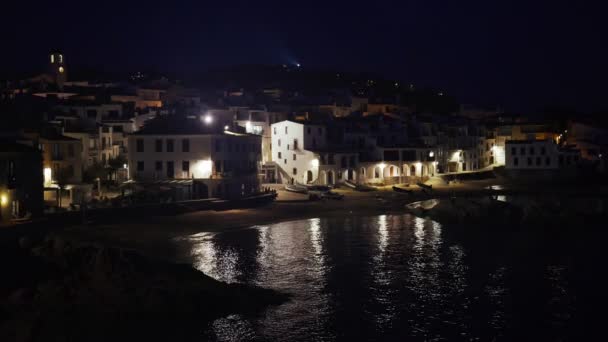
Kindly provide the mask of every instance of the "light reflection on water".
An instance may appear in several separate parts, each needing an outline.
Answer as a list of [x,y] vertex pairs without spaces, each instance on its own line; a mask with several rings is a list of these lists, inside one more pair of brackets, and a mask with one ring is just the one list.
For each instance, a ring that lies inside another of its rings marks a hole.
[[[513,295],[506,285],[509,267],[494,259],[491,253],[471,259],[461,242],[444,236],[444,227],[437,222],[408,215],[383,215],[375,217],[354,217],[293,221],[218,234],[202,233],[182,240],[191,251],[193,266],[205,273],[222,281],[254,284],[292,294],[292,300],[254,317],[232,316],[218,320],[209,329],[218,341],[267,340],[271,341],[396,340],[403,338],[425,341],[454,340],[489,340],[503,338],[510,323],[516,316],[508,304]],[[563,265],[547,267],[544,279],[551,291],[546,305],[554,309],[555,316],[547,318],[559,326],[570,316],[572,307]]]

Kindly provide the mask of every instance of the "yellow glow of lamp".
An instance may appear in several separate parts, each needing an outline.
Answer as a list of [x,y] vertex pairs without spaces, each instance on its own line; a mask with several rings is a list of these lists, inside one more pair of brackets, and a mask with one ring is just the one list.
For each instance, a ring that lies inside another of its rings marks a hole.
[[8,204],[8,195],[6,193],[2,193],[0,196],[0,206],[4,207],[5,206]]
[[64,73],[65,70],[64,67],[60,66],[59,68],[59,72],[62,73]]

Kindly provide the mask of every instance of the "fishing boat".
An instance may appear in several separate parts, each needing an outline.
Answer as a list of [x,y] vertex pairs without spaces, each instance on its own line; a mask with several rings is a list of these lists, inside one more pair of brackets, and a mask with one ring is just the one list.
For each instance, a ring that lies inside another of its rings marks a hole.
[[401,193],[405,193],[409,194],[413,192],[413,190],[405,189],[395,186],[393,186],[393,191]]
[[306,194],[308,193],[308,188],[305,186],[297,184],[286,184],[284,187],[286,191],[297,193]]
[[374,188],[366,185],[360,184],[356,184],[350,181],[345,181],[344,184],[349,187],[357,191],[364,192],[376,190]]
[[344,198],[344,196],[343,194],[339,194],[331,191],[328,191],[323,193],[319,196],[323,199],[329,199],[340,200]]
[[417,185],[422,188],[428,190],[432,190],[432,185],[429,185],[419,182],[418,181]]

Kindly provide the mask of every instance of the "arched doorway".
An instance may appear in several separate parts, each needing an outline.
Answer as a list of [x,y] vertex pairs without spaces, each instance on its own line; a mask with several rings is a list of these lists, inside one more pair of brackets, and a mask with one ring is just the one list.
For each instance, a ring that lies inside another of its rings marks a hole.
[[393,177],[396,176],[395,167],[391,165],[390,167],[389,165],[389,177]]
[[411,165],[410,170],[410,175],[412,176],[416,176],[416,167],[415,165]]
[[427,165],[422,165],[421,170],[421,174],[423,177],[428,176],[428,169]]
[[307,183],[311,183],[313,180],[313,174],[311,170],[308,170],[307,173],[306,177],[306,181]]
[[334,184],[334,175],[332,171],[328,171],[326,175],[326,183],[327,185],[331,185]]
[[374,178],[380,178],[380,167],[375,167],[374,170]]
[[352,181],[354,180],[355,176],[355,171],[352,169],[348,169],[347,174],[347,180]]

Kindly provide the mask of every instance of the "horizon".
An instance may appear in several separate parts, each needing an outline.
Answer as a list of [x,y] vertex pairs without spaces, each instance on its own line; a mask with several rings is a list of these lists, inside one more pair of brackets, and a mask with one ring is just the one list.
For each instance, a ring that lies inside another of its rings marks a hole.
[[604,80],[608,75],[604,61],[608,55],[606,47],[600,44],[603,21],[593,7],[559,2],[492,4],[477,2],[444,5],[413,2],[394,4],[377,3],[369,5],[332,3],[319,6],[308,4],[299,6],[296,11],[273,3],[225,5],[221,4],[188,4],[180,3],[157,6],[134,2],[126,3],[107,2],[92,9],[73,0],[60,3],[38,4],[35,12],[21,4],[9,4],[1,25],[5,31],[19,30],[17,35],[9,35],[2,45],[9,54],[0,54],[0,70],[44,70],[49,50],[58,49],[65,53],[67,66],[101,68],[113,72],[148,70],[180,74],[199,73],[223,67],[250,64],[278,65],[299,63],[305,68],[376,74],[382,77],[435,88],[453,95],[461,103],[483,106],[497,105],[509,111],[528,112],[551,106],[591,113],[606,111]]

